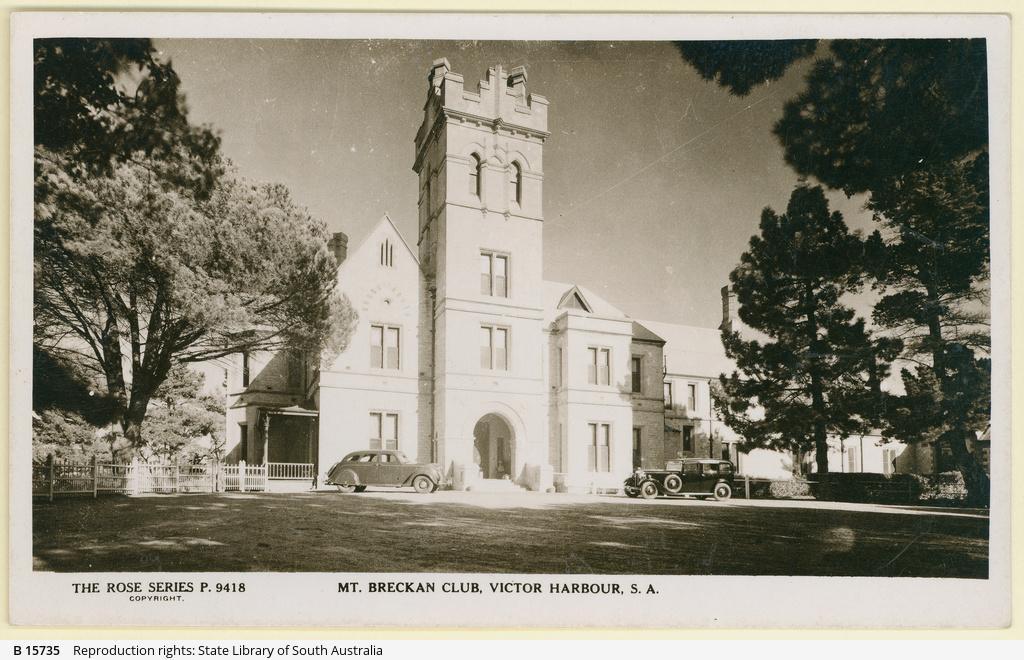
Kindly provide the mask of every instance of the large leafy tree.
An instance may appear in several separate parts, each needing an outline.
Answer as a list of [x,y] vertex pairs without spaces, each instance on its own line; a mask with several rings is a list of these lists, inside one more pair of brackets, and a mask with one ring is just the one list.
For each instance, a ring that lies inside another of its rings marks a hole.
[[761,337],[745,337],[736,329],[722,333],[726,354],[736,362],[738,371],[720,377],[716,401],[725,422],[743,436],[747,448],[758,447],[790,450],[799,454],[814,450],[818,472],[828,472],[828,436],[844,436],[872,428],[875,409],[872,396],[899,346],[894,340],[873,339],[853,310],[844,303],[844,297],[863,287],[863,241],[849,231],[840,212],[831,212],[821,187],[800,186],[793,191],[785,213],[780,216],[768,207],[762,213],[759,235],[755,235],[730,279],[738,300],[740,319]]
[[675,46],[685,61],[694,67],[704,80],[713,81],[739,96],[745,96],[757,86],[770,83],[782,77],[791,64],[814,54],[818,40],[732,40],[728,41],[698,41],[676,42]]
[[336,290],[336,263],[327,246],[327,228],[294,203],[281,185],[254,185],[230,173],[219,179],[205,200],[162,179],[138,157],[115,165],[110,175],[83,173],[58,155],[38,149],[36,163],[35,220],[35,340],[49,350],[79,357],[103,375],[125,436],[136,449],[145,444],[141,428],[151,401],[175,364],[206,360],[245,350],[339,350],[346,341],[354,317],[350,307]]
[[[988,285],[989,229],[988,176],[988,104],[986,46],[984,39],[911,39],[903,40],[839,40],[820,46],[803,91],[785,105],[783,116],[774,127],[788,162],[802,176],[812,177],[847,194],[865,193],[880,230],[872,242],[870,269],[881,297],[872,317],[877,325],[906,340],[903,358],[914,366],[902,372],[907,396],[886,396],[885,421],[892,436],[909,441],[939,438],[948,443],[975,501],[987,500],[988,478],[966,445],[974,431],[984,427],[989,408]],[[740,49],[716,65],[693,63],[702,71],[719,66],[728,71],[749,69],[757,52]],[[734,94],[745,95],[753,87],[728,85],[724,72],[716,78]]]
[[169,372],[168,376],[157,391],[147,417],[144,433],[145,451],[166,460],[193,462],[221,458],[224,439],[225,413],[223,396],[213,396],[203,391],[205,379],[202,374],[183,364],[178,364]]
[[218,164],[219,137],[210,127],[191,125],[179,79],[171,63],[161,60],[149,39],[54,38],[34,40],[34,137],[36,146],[65,156],[69,167],[94,173],[111,173],[115,163],[141,158],[166,178],[202,194],[209,191],[219,173]]

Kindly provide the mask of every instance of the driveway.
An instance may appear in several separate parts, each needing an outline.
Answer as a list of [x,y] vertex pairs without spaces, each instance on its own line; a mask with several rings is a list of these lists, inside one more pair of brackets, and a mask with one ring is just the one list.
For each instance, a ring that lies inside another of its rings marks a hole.
[[36,571],[280,571],[548,573],[552,574],[809,575],[986,578],[989,522],[985,511],[794,501],[633,500],[628,498],[535,493],[497,494],[442,491],[427,496],[398,490],[360,493],[214,494],[61,500],[34,504],[33,536]]

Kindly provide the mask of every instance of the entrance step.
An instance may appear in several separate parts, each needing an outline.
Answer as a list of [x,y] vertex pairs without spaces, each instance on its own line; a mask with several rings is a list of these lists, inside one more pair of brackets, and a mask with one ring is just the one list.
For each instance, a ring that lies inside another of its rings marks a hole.
[[515,492],[526,492],[526,489],[510,480],[502,479],[478,479],[469,485],[469,489],[474,492],[500,493]]

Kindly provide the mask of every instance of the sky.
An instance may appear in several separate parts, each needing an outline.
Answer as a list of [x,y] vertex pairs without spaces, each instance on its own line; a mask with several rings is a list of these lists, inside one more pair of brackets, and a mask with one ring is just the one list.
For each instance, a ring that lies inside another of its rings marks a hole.
[[[412,170],[415,134],[421,122],[430,64],[444,56],[472,91],[491,65],[526,66],[528,91],[549,99],[549,132],[544,151],[544,278],[585,285],[634,318],[716,328],[721,320],[721,289],[757,227],[764,206],[782,212],[799,177],[784,162],[782,149],[771,130],[785,103],[800,91],[809,61],[796,64],[781,80],[755,87],[747,97],[734,97],[714,83],[703,81],[668,42],[526,42],[194,39],[156,41],[156,46],[178,71],[193,122],[213,124],[222,137],[222,149],[246,178],[284,183],[297,201],[334,231],[345,231],[354,247],[386,212],[413,245],[417,234],[417,177]],[[863,199],[830,191],[829,201],[853,229],[872,230],[871,217],[862,211]]]

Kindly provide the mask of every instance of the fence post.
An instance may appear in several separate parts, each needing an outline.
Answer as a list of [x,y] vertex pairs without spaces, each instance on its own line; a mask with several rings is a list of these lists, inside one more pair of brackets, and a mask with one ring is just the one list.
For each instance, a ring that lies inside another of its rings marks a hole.
[[139,458],[137,455],[133,455],[131,462],[131,477],[130,490],[131,494],[136,496],[141,494],[142,490],[141,481],[141,468]]
[[54,460],[54,455],[50,452],[47,456],[47,461],[48,497],[50,502],[53,502],[54,492],[55,471]]
[[93,496],[95,500],[98,492],[98,482],[99,474],[98,461],[96,455],[94,454],[91,459],[92,476],[93,486]]
[[246,492],[246,462],[244,459],[239,461],[238,468],[238,472],[239,492]]
[[174,488],[173,493],[180,493],[180,467],[176,458],[173,465],[174,469]]
[[745,499],[750,500],[750,483],[748,475],[744,475],[744,483]]

